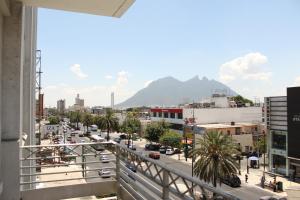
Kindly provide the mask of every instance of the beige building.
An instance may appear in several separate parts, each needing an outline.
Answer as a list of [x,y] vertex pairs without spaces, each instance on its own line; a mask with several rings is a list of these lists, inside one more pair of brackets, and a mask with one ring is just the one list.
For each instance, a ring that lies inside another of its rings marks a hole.
[[[254,150],[255,136],[259,133],[260,129],[260,125],[259,124],[249,123],[238,123],[222,124],[218,123],[220,124],[209,124],[197,125],[197,128],[203,133],[213,131],[219,131],[224,134],[230,135],[236,142],[238,144],[241,146],[243,152],[248,152]],[[196,140],[198,138],[197,137],[201,137],[201,134],[196,134]]]

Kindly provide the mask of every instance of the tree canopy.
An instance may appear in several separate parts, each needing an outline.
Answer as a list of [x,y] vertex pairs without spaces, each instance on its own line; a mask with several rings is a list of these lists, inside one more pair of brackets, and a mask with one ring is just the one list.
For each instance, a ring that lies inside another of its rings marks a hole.
[[160,122],[152,122],[148,125],[147,126],[145,132],[146,132],[145,136],[145,140],[146,139],[151,142],[159,142],[160,137],[165,134],[168,130],[169,129],[169,125],[164,121]]
[[168,131],[164,134],[161,136],[159,140],[162,145],[166,146],[170,146],[174,148],[180,148],[181,146],[181,142],[182,136],[178,133],[174,131],[168,130],[170,131]]
[[48,119],[50,125],[54,125],[59,124],[59,118],[56,116],[50,116]]

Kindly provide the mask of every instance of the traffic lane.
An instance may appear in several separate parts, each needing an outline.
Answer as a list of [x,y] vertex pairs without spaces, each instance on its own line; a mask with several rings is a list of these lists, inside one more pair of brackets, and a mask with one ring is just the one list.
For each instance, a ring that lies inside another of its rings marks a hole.
[[[241,187],[237,188],[233,188],[227,185],[223,184],[220,186],[216,186],[219,188],[223,189],[223,190],[228,192],[241,198],[242,199],[258,199],[262,196],[271,196],[274,194],[271,192],[269,192],[257,187],[251,186],[246,185],[248,184],[242,183]],[[191,164],[185,163],[181,161],[171,158],[167,155],[163,154],[161,154],[160,161],[161,162],[171,166],[176,169],[181,171],[182,172],[187,174],[190,175],[192,174]],[[141,152],[147,156],[150,151],[146,151],[141,147],[137,147],[136,151]],[[155,172],[155,168],[152,168],[151,171]],[[185,158],[181,156],[181,160]]]

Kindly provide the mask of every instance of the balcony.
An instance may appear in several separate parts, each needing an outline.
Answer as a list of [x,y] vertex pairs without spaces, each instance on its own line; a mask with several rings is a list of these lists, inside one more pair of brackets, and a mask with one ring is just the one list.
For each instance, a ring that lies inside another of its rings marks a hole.
[[[197,199],[204,196],[208,199],[212,198],[213,192],[222,199],[238,199],[230,194],[215,188],[199,179],[174,169],[159,161],[150,158],[142,152],[135,152],[121,145],[107,142],[101,143],[88,143],[23,146],[19,149],[24,153],[28,155],[20,159],[20,174],[21,180],[20,184],[21,196],[22,200],[49,200],[71,198],[89,196],[97,196],[101,197],[112,196],[116,196],[122,199]],[[90,147],[95,144],[105,146],[105,151],[100,152]],[[109,177],[103,177],[97,173],[104,169],[111,171]],[[99,158],[105,154],[108,159],[105,164]],[[41,172],[25,173],[29,169],[33,169]],[[29,161],[34,161],[34,165],[24,165]],[[24,189],[25,185],[30,185],[29,189]],[[32,177],[29,182],[27,177]]]

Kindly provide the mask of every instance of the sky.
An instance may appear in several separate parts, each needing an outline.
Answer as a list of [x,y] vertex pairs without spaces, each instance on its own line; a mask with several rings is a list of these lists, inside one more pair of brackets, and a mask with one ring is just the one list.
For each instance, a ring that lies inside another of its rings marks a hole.
[[252,0],[228,0],[224,1],[214,0],[192,0],[188,1],[176,0],[137,0],[121,18],[116,18],[45,9],[38,9],[38,47],[42,52],[42,83],[46,106],[56,106],[57,99],[65,99],[68,106],[73,105],[78,92],[88,106],[110,105],[110,92],[115,92],[115,103],[119,103],[130,97],[156,79],[169,76],[185,81],[197,75],[201,78],[204,76],[224,83],[240,94],[251,99],[269,96],[286,95],[286,86],[300,86],[300,0],[274,0],[270,1]]

